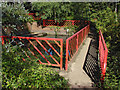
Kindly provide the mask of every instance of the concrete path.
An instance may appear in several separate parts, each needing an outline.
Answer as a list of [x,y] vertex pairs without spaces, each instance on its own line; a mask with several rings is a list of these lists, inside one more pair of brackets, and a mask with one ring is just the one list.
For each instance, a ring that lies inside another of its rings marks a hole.
[[83,67],[85,60],[88,50],[91,40],[91,38],[86,38],[86,39],[83,44],[79,49],[77,54],[76,55],[72,60],[72,61],[69,65],[69,71],[68,72],[62,71],[61,70],[60,75],[64,77],[69,80],[69,85],[70,83],[73,88],[76,87],[74,88],[81,87],[91,87],[92,86],[92,82],[90,78],[85,72],[83,69]]
[[98,45],[99,37],[99,36],[95,28],[96,27],[93,27],[91,26],[89,37],[92,38],[89,48],[86,58],[83,68],[84,70],[94,83],[95,84],[97,85],[95,86],[101,86],[99,85],[100,83],[100,79],[101,73],[100,75],[101,70],[100,69],[100,63],[98,59],[98,51],[99,43]]
[[[97,46],[98,48],[97,43],[98,40],[96,39],[98,35],[95,34],[96,30],[95,28],[91,28],[90,31],[91,32],[91,36],[87,37],[85,41],[84,40],[83,45],[81,45],[78,51],[78,52],[70,62],[68,66],[68,70],[67,72],[63,70],[62,72],[61,70],[59,74],[64,77],[65,77],[65,79],[69,80],[69,83],[71,87],[69,88],[90,88],[94,89],[92,87],[94,83],[98,83],[99,81],[100,76],[100,72],[99,65],[97,57],[97,49],[98,51]],[[54,34],[55,32],[48,27],[45,28],[37,27],[36,23],[33,23],[31,30],[31,32],[33,32],[35,34],[47,33],[48,34]],[[66,31],[62,28],[61,28],[60,32],[57,33],[60,35],[66,35]]]

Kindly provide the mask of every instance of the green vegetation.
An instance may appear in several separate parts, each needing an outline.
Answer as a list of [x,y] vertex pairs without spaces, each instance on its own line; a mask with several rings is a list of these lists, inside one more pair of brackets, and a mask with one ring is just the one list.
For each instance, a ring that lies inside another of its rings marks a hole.
[[60,27],[58,26],[50,26],[50,29],[53,29],[55,33],[55,38],[57,38],[57,34],[58,35],[57,33],[59,32]]
[[10,44],[6,44],[3,46],[2,59],[2,87],[5,88],[17,89],[32,88],[66,88],[68,87],[67,82],[63,77],[59,76],[58,72],[57,72],[54,70],[50,68],[43,65],[41,65],[37,63],[36,64],[36,60],[31,60],[28,58],[27,57],[25,62],[22,60],[23,54],[24,56],[23,52],[19,51],[21,50],[20,45],[19,47],[17,46],[10,46]]
[[[22,42],[18,42],[22,44],[17,45],[13,45],[15,44],[13,43],[4,44],[2,48],[2,86],[3,88],[12,89],[17,89],[34,88],[65,88],[69,87],[67,82],[63,77],[59,76],[58,72],[57,72],[49,67],[44,66],[37,63],[38,60],[34,58],[35,59],[30,60],[29,58],[25,58],[26,61],[25,62],[22,60],[25,56],[24,48],[26,50],[23,46]],[[28,11],[26,11],[22,3],[12,3],[8,2],[10,3],[2,3],[2,17],[3,31],[3,35],[23,35],[29,32],[27,28],[26,29],[26,24],[27,22],[31,22],[33,21],[32,17],[28,16]],[[9,41],[13,42],[16,40],[11,40]],[[30,54],[30,52],[26,52],[29,54]],[[49,56],[48,58],[50,58]],[[26,31],[23,31],[24,30]]]
[[62,20],[66,20],[64,19],[69,20],[67,19],[74,20],[80,20],[81,18],[88,19],[89,17],[90,12],[89,11],[89,3],[83,3],[85,4],[81,3],[65,2],[32,2],[31,4],[25,3],[25,7],[31,12],[33,12],[37,14],[37,16],[41,16],[42,20],[45,19],[52,19],[57,21]]
[[[119,18],[120,14],[120,9],[118,8],[117,11],[115,11],[118,6],[119,8],[120,7],[120,3],[114,3],[110,2],[112,3],[92,3],[91,6],[91,21],[94,22],[95,25],[98,30],[101,29],[103,34],[109,51],[108,54],[107,63],[107,67],[105,79],[104,84],[104,88],[117,88],[119,87],[120,89],[120,70],[119,65],[120,67],[120,60],[119,62],[120,58],[119,56],[120,54],[120,22]],[[116,17],[117,16],[119,17]]]
[[32,5],[32,9],[31,7],[32,11],[33,11],[40,14],[37,15],[43,14],[45,14],[40,17],[43,19],[47,19],[50,18],[48,19],[59,20],[64,20],[65,18],[68,14],[69,12],[70,14],[70,7],[69,9],[70,5],[69,2],[64,3],[66,2],[33,2]]
[[[28,11],[29,11],[33,12],[37,14],[37,16],[41,16],[42,20],[45,19],[53,19],[57,21],[62,20],[69,19],[78,20],[82,19],[83,20],[89,20],[93,23],[94,23],[97,30],[101,29],[105,39],[109,51],[108,55],[106,75],[104,83],[104,88],[109,88],[120,87],[120,67],[119,69],[120,63],[120,56],[119,58],[120,52],[120,11],[119,6],[120,8],[120,3],[110,2],[107,3],[105,2],[82,3],[64,2],[34,2],[30,4],[32,6],[30,6],[26,3],[24,3],[24,6],[20,3],[10,4],[12,3],[2,3],[2,17],[3,31],[3,35],[10,35],[11,32],[15,35],[19,35],[20,30],[26,30],[25,27],[27,22],[31,22],[33,21],[32,17],[28,16]],[[66,81],[56,73],[52,74],[55,71],[51,71],[51,69],[44,66],[39,65],[35,67],[30,64],[30,62],[28,65],[28,62],[24,63],[20,60],[23,54],[17,55],[16,51],[12,48],[5,50],[7,49],[3,45],[3,87],[6,88],[6,87],[11,88],[20,88],[29,87],[33,88],[42,87],[66,87]],[[77,27],[66,27],[66,29],[68,28],[72,30],[75,30],[73,29]],[[24,7],[25,6],[29,7],[27,12]],[[41,82],[44,81],[46,82],[46,84]],[[40,71],[44,71],[39,73],[36,73]],[[42,77],[43,76],[47,77],[46,78],[46,79]],[[59,79],[55,79],[54,77],[58,78],[59,76]],[[10,30],[13,30],[8,33],[10,28]],[[19,51],[19,48],[15,50]],[[55,29],[55,33],[56,31],[58,29]],[[35,77],[36,78],[32,78],[30,77]],[[37,81],[40,79],[40,82]],[[53,84],[51,86],[50,82],[51,83]],[[21,35],[23,35],[22,32]],[[52,76],[52,77],[49,76],[53,75]],[[27,75],[29,76],[24,76]],[[52,81],[47,81],[50,80]]]
[[10,3],[2,3],[2,21],[3,35],[15,35],[13,36],[17,35],[21,35],[29,33],[29,32],[26,26],[27,26],[27,22],[31,22],[29,23],[33,22],[32,16],[31,18],[28,14],[29,13],[26,9],[25,11],[25,6],[24,8],[23,4],[19,3],[13,3],[15,4],[8,2]]

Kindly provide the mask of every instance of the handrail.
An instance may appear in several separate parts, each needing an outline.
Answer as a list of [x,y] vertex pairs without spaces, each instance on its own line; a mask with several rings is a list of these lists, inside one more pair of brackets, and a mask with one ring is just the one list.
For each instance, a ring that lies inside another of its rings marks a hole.
[[[68,69],[68,62],[70,59],[71,58],[77,53],[79,47],[83,42],[83,41],[86,37],[88,34],[90,27],[90,25],[88,25],[82,29],[70,37],[66,40],[66,55],[65,68],[66,72]],[[70,56],[69,54],[70,52]],[[71,44],[71,42],[72,42],[72,43]],[[69,52],[68,53],[68,51],[69,51]]]
[[[22,61],[26,61],[26,58],[28,58],[32,60],[31,58],[33,57],[37,59],[38,60],[40,64],[50,65],[53,66],[60,67],[61,71],[63,67],[63,39],[59,38],[48,38],[34,37],[30,37],[14,36],[0,36],[1,39],[2,37],[2,45],[6,44],[7,43],[11,44],[13,46],[10,40],[12,39],[16,45],[19,45],[18,42],[22,42],[25,48],[22,48],[20,47],[22,51],[24,51],[25,58],[21,58],[24,60]],[[31,45],[33,49],[32,50],[29,46]],[[29,50],[30,53],[27,52],[26,49]],[[53,51],[49,51],[50,48]],[[50,53],[52,52],[55,54]],[[59,50],[59,51],[57,50],[58,48]],[[43,58],[44,60],[44,61],[42,60]],[[52,61],[49,61],[50,60]]]
[[0,36],[2,39],[2,37],[5,38],[3,37],[8,38],[14,38],[27,39],[33,39],[46,40],[61,40],[61,38],[50,38],[38,37],[28,37],[16,36]]
[[[30,39],[38,43],[46,52],[48,54],[52,57],[51,58],[58,64],[50,64],[52,65],[60,67],[62,70],[62,59],[63,55],[62,57],[63,53],[63,39],[59,38],[52,38],[36,37],[30,37],[14,36],[0,36],[2,39],[2,43],[3,45],[5,40],[3,39],[9,38],[13,39],[18,38],[19,40],[24,39],[25,39],[35,48],[38,53],[40,53],[40,56],[41,54],[47,62],[48,62],[47,60],[41,52],[29,39]],[[86,37],[87,36],[90,29],[90,24],[89,26],[90,22],[89,21],[85,21],[86,24],[83,26],[86,26],[72,36],[67,39],[66,40],[66,55],[65,68],[67,71],[68,61],[68,59],[69,61],[71,57],[72,59],[73,55],[75,55],[77,52],[79,47],[83,42],[83,41]],[[48,53],[47,47],[46,49],[45,46],[40,42],[38,40],[44,41],[47,45],[48,46],[52,49],[55,53],[56,54],[60,57],[60,63],[56,62],[56,61],[52,55],[49,54],[51,53]],[[60,48],[60,52],[59,52],[54,48],[50,42],[47,42],[49,41],[47,40],[52,41]],[[81,20],[63,20],[66,21],[72,22],[73,25],[75,25],[75,21],[78,25],[78,22],[84,23],[83,22],[83,21],[81,22]],[[56,21],[54,20],[47,20],[48,21]],[[44,21],[47,21],[45,20],[43,20],[43,25],[44,23]],[[34,15],[32,14],[34,13],[30,14],[30,15]],[[30,48],[27,49],[30,50]],[[41,60],[40,63],[42,63]],[[58,22],[57,24],[59,25]],[[87,27],[86,25],[87,23]]]
[[102,84],[104,81],[106,71],[107,61],[108,50],[103,36],[101,30],[99,30],[99,57],[100,61],[101,73],[102,74],[101,79]]

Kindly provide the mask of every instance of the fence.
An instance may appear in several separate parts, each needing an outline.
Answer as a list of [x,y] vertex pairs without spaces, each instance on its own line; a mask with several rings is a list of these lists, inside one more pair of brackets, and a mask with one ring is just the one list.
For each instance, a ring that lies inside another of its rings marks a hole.
[[62,20],[58,22],[59,21],[51,20],[45,20],[44,18],[43,22],[43,26],[59,26],[64,27],[74,25],[79,26],[80,25],[84,27],[85,26],[89,24],[89,21],[83,20]]
[[107,60],[108,50],[106,46],[106,44],[103,37],[101,30],[99,32],[99,56],[100,62],[101,72],[102,74],[101,79],[102,83],[103,83],[105,76],[106,70]]
[[[11,36],[0,36],[1,39],[2,37],[2,45],[8,43],[12,45],[10,46],[19,45],[19,42],[21,42],[23,46],[22,48],[21,46],[21,50],[25,56],[25,57],[21,58],[25,61],[26,61],[26,58],[33,59],[33,60],[36,59],[38,60],[40,64],[42,64],[54,66],[60,67],[61,71],[62,70],[63,64],[63,39],[55,38],[47,38],[29,37]],[[73,57],[77,52],[79,47],[83,42],[83,41],[86,37],[87,36],[90,29],[89,21],[79,20],[63,20],[63,21],[59,23],[54,20],[43,20],[43,26],[56,25],[60,26],[77,25],[84,25],[85,27],[72,36],[67,39],[66,42],[66,47],[65,66],[65,70],[69,69],[68,68],[68,63]],[[108,50],[106,46],[106,44],[103,37],[101,30],[99,32],[99,53],[100,65],[102,73],[101,81],[104,81],[106,70],[107,60]],[[34,15],[34,13],[30,13],[29,15]],[[30,53],[26,52],[29,51]],[[34,16],[33,18],[35,19]],[[88,26],[85,26],[86,25]],[[34,57],[31,57],[32,56]]]
[[[43,26],[61,26],[61,27],[66,27],[66,26],[76,25],[77,26],[81,25],[83,27],[89,24],[90,22],[86,20],[59,20],[59,21],[56,21],[56,20],[47,20],[45,19],[43,20]],[[31,15],[33,17],[34,20],[41,20],[41,17],[42,15],[39,16],[36,16],[36,13],[29,13],[28,15]],[[45,15],[43,14],[43,15]]]
[[82,43],[84,39],[85,39],[88,34],[90,27],[90,25],[88,25],[75,34],[67,39],[66,42],[66,56],[65,69],[66,71],[68,68],[68,61],[70,61],[70,60],[74,55],[75,54],[77,53],[79,47]]
[[[7,43],[11,44],[11,46],[14,46],[14,44],[19,45],[20,41],[22,43],[21,46],[22,44],[21,52],[24,52],[24,57],[22,58],[25,62],[26,61],[28,57],[31,60],[35,60],[39,61],[40,64],[42,64],[54,66],[60,67],[61,71],[62,70],[63,64],[63,56],[65,56],[66,60],[65,58],[65,69],[67,70],[68,65],[68,61],[70,61],[72,57],[73,57],[75,53],[77,53],[79,47],[88,34],[90,28],[89,21],[72,20],[67,20],[63,21],[69,23],[67,24],[64,23],[64,25],[69,25],[70,22],[73,25],[77,25],[81,24],[79,23],[84,24],[85,27],[75,34],[67,39],[65,45],[66,43],[66,51],[65,55],[63,55],[63,39],[55,38],[49,38],[33,37],[28,37],[12,36],[0,36],[2,39],[2,45],[6,44]],[[56,20],[45,20],[45,22],[48,21],[50,21],[51,24],[48,25],[54,25],[55,21]],[[59,25],[63,26],[63,23],[59,23]],[[34,13],[31,13],[31,15],[34,15]],[[47,25],[49,24],[45,24]],[[51,23],[52,22],[54,23]]]
[[22,51],[24,55],[22,58],[24,62],[25,61],[28,59],[33,60],[37,60],[37,62],[40,62],[38,63],[48,65],[60,67],[61,71],[62,70],[63,60],[63,39],[53,38],[44,38],[32,37],[28,37],[12,36],[1,36],[2,40],[2,45],[7,44],[7,43],[12,46],[18,45],[21,49],[21,53]]

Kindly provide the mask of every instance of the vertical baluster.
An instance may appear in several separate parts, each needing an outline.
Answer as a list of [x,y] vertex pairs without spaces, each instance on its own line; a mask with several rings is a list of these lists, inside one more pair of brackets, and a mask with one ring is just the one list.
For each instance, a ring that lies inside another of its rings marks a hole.
[[67,38],[66,43],[66,57],[65,68],[66,72],[68,68],[68,48],[69,42]]
[[63,39],[59,42],[61,42],[60,53],[61,56],[59,57],[61,58],[60,61],[60,68],[62,71],[63,59]]
[[76,53],[78,50],[78,33],[77,36],[76,43],[77,41],[76,48]]

